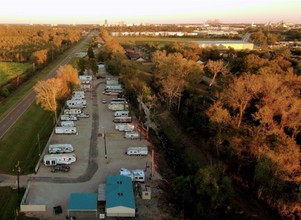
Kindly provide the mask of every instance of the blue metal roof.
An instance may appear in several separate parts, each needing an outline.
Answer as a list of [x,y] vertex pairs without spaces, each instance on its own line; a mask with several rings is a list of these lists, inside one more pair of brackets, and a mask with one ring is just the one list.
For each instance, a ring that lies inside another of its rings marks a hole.
[[135,209],[135,204],[133,188],[132,181],[130,177],[119,175],[115,175],[117,176],[111,176],[107,177],[106,188],[106,208],[111,208],[119,206],[122,206]]
[[71,211],[96,211],[97,209],[97,193],[84,194],[80,193],[73,193],[71,194],[70,194],[68,210]]

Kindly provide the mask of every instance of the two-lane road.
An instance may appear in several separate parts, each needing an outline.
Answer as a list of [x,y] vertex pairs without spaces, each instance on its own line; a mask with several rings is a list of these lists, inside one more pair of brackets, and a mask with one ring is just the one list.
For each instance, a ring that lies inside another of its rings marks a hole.
[[[31,89],[25,97],[16,105],[14,107],[0,122],[0,139],[4,138],[3,137],[8,131],[22,115],[29,107],[34,101],[35,99],[35,92]],[[48,74],[45,79],[47,79],[55,76],[57,69],[62,65],[69,63],[71,59],[75,56],[76,52],[78,52],[88,40],[91,36],[91,34],[89,34],[85,39],[72,50],[68,56],[64,59],[55,67]]]

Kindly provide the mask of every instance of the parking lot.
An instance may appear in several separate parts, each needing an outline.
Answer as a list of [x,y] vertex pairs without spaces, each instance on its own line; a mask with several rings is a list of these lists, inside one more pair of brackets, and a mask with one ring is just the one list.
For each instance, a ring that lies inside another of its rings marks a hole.
[[[125,139],[123,132],[115,130],[113,119],[113,111],[109,110],[106,103],[102,103],[104,98],[109,102],[113,96],[109,96],[102,94],[105,86],[105,79],[94,80],[92,90],[85,93],[87,104],[84,112],[89,114],[90,118],[81,118],[75,122],[77,128],[78,134],[70,135],[61,135],[53,134],[49,141],[49,144],[67,143],[73,145],[77,159],[75,163],[71,164],[69,172],[51,172],[51,167],[46,167],[42,162],[37,173],[32,175],[29,185],[30,186],[28,194],[25,200],[26,204],[46,204],[46,212],[35,212],[27,213],[28,216],[34,216],[43,219],[66,219],[67,211],[70,193],[93,193],[97,192],[99,184],[105,184],[107,176],[119,174],[119,168],[136,169],[141,169],[145,171],[146,179],[147,183],[151,174],[151,145],[142,137],[139,139]],[[129,146],[149,146],[149,154],[146,156],[129,156],[124,154]],[[63,213],[58,215],[54,214],[53,207],[60,205],[62,208]],[[152,172],[152,179],[160,178],[159,174]],[[151,220],[156,218],[147,218]],[[106,138],[104,140],[104,133]]]

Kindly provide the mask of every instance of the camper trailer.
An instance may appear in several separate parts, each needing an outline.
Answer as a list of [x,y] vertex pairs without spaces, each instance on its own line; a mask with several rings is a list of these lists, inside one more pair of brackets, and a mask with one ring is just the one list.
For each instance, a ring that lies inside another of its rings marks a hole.
[[69,108],[85,108],[87,103],[86,100],[82,99],[83,100],[67,100],[66,104],[68,107]]
[[126,123],[116,123],[115,125],[115,129],[119,131],[133,131],[135,127],[134,124]]
[[74,151],[74,149],[72,145],[70,144],[50,144],[48,147],[48,151],[50,154],[63,153],[70,153]]
[[60,124],[61,127],[75,127],[75,125],[74,121],[69,121],[65,120],[67,121],[61,121]]
[[125,132],[125,134],[124,138],[131,139],[136,139],[140,138],[140,136],[139,132],[135,132],[134,131],[130,132]]
[[77,91],[73,91],[73,96],[81,96],[83,99],[85,96],[85,92],[80,90],[75,90]]
[[109,90],[121,90],[122,89],[122,85],[118,84],[113,84],[115,85],[106,85],[106,88],[104,89]]
[[78,118],[74,115],[61,115],[60,117],[61,121],[76,121],[77,119]]
[[122,175],[127,176],[131,178],[133,182],[144,182],[145,180],[145,174],[143,170],[135,169],[137,170],[129,170],[125,168],[121,168],[120,171],[120,175]]
[[120,83],[116,80],[112,79],[107,79],[106,81],[106,85],[117,85]]
[[113,122],[118,123],[130,123],[132,120],[132,118],[130,117],[114,117]]
[[132,155],[148,155],[148,148],[146,147],[128,147],[127,152],[126,150],[126,154],[131,156]]
[[115,117],[128,117],[129,115],[129,111],[128,111],[122,110],[124,111],[115,111],[114,114]]
[[126,98],[112,98],[111,101],[111,103],[127,103]]
[[83,112],[82,111],[81,109],[64,109],[64,114],[67,115],[77,115]]
[[61,164],[68,165],[76,161],[76,155],[74,154],[46,154],[43,159],[44,165],[47,166],[53,166]]
[[122,89],[116,90],[106,90],[108,89],[104,90],[103,94],[108,95],[118,95],[124,91]]
[[55,134],[77,134],[77,130],[76,127],[55,127]]
[[128,105],[126,104],[117,103],[113,104],[109,103],[111,104],[108,104],[108,108],[113,111],[117,111],[126,110],[128,109]]

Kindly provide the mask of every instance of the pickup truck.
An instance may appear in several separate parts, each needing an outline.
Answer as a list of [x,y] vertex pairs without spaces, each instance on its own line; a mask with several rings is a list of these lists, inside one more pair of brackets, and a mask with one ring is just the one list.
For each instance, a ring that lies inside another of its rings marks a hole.
[[64,165],[58,165],[54,166],[51,170],[51,172],[69,172],[70,170],[70,166]]

